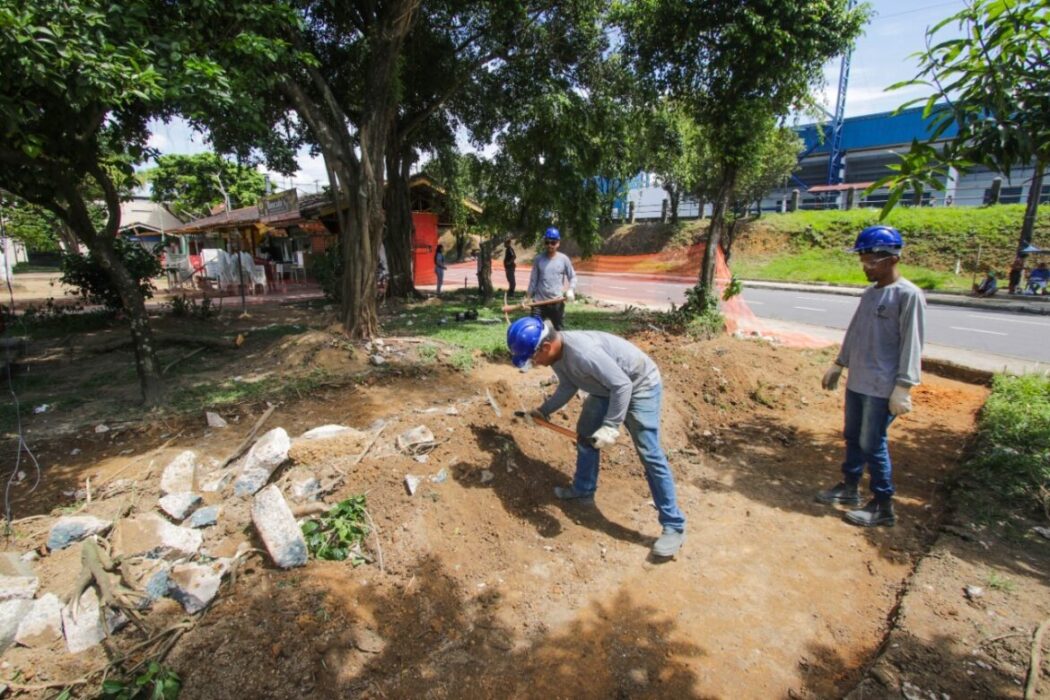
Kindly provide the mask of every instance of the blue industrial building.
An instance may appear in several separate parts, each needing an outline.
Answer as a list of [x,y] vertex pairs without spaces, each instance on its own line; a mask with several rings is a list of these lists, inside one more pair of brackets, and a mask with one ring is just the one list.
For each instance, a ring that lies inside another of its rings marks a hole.
[[[847,191],[854,190],[854,206],[866,207],[883,206],[887,197],[886,191],[875,191],[869,196],[862,196],[863,189],[891,172],[890,165],[900,162],[899,154],[906,153],[914,140],[924,141],[929,137],[931,120],[923,118],[923,107],[915,107],[896,114],[889,112],[846,118],[843,123],[838,173],[831,172],[832,163],[829,127],[824,124],[806,124],[796,129],[805,146],[799,158],[799,167],[784,187],[768,193],[761,203],[762,211],[780,211],[785,209],[794,189],[799,190],[801,209],[834,209],[846,207]],[[924,192],[922,206],[981,206],[989,201],[993,180],[1000,175],[981,167],[965,174],[949,173],[944,190]],[[627,200],[634,202],[638,218],[658,218],[666,195],[654,179],[643,177],[638,187],[634,181]],[[1009,178],[1003,177],[999,203],[1025,203],[1034,169],[1029,165],[1013,169]],[[679,216],[695,218],[699,214],[696,202],[683,202]],[[1040,202],[1050,202],[1050,185],[1043,185]],[[946,140],[955,135],[957,129],[953,124],[942,136]]]

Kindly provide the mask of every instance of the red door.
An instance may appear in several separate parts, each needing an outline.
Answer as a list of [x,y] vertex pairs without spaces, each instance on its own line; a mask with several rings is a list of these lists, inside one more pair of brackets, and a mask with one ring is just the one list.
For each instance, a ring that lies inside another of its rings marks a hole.
[[429,285],[436,284],[436,278],[434,262],[434,256],[438,242],[438,216],[432,213],[422,212],[413,212],[412,217],[415,230],[413,240],[414,266],[414,285]]

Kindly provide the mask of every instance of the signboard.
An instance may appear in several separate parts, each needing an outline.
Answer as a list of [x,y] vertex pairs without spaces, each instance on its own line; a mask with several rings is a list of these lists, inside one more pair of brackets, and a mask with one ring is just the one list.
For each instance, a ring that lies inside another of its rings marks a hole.
[[261,198],[258,205],[259,213],[260,217],[272,216],[292,212],[298,210],[298,194],[296,189],[292,189]]

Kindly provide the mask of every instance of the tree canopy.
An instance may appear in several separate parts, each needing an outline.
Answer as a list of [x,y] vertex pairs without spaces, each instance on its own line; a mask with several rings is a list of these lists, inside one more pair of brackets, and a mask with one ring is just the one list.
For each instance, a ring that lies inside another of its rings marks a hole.
[[172,211],[178,215],[188,215],[196,218],[208,215],[213,207],[225,203],[225,195],[229,196],[231,208],[238,208],[255,204],[265,191],[265,176],[255,168],[238,164],[212,153],[202,153],[194,155],[163,155],[156,158],[156,166],[143,172],[140,177],[151,186],[151,197],[154,201],[170,203]]

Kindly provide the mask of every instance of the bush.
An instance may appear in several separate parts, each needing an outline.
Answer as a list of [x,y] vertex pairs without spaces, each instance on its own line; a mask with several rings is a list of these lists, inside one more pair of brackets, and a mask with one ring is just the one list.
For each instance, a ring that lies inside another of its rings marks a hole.
[[198,306],[196,299],[183,294],[172,298],[168,305],[172,316],[178,318],[195,318],[201,320],[207,320],[218,316],[220,312],[218,308],[213,307],[211,299],[206,297],[202,301]]
[[[75,253],[64,253],[62,259],[61,267],[62,271],[61,282],[77,289],[80,296],[91,303],[103,305],[111,309],[123,309],[123,303],[118,290],[93,253],[82,255]],[[123,262],[142,295],[146,299],[152,298],[155,288],[151,279],[161,274],[162,268],[158,257],[138,244],[118,237],[113,244],[116,254]]]
[[341,300],[341,279],[343,264],[340,246],[336,245],[330,248],[320,255],[316,255],[312,258],[311,275],[316,279],[322,290],[326,299],[331,302],[338,304]]

